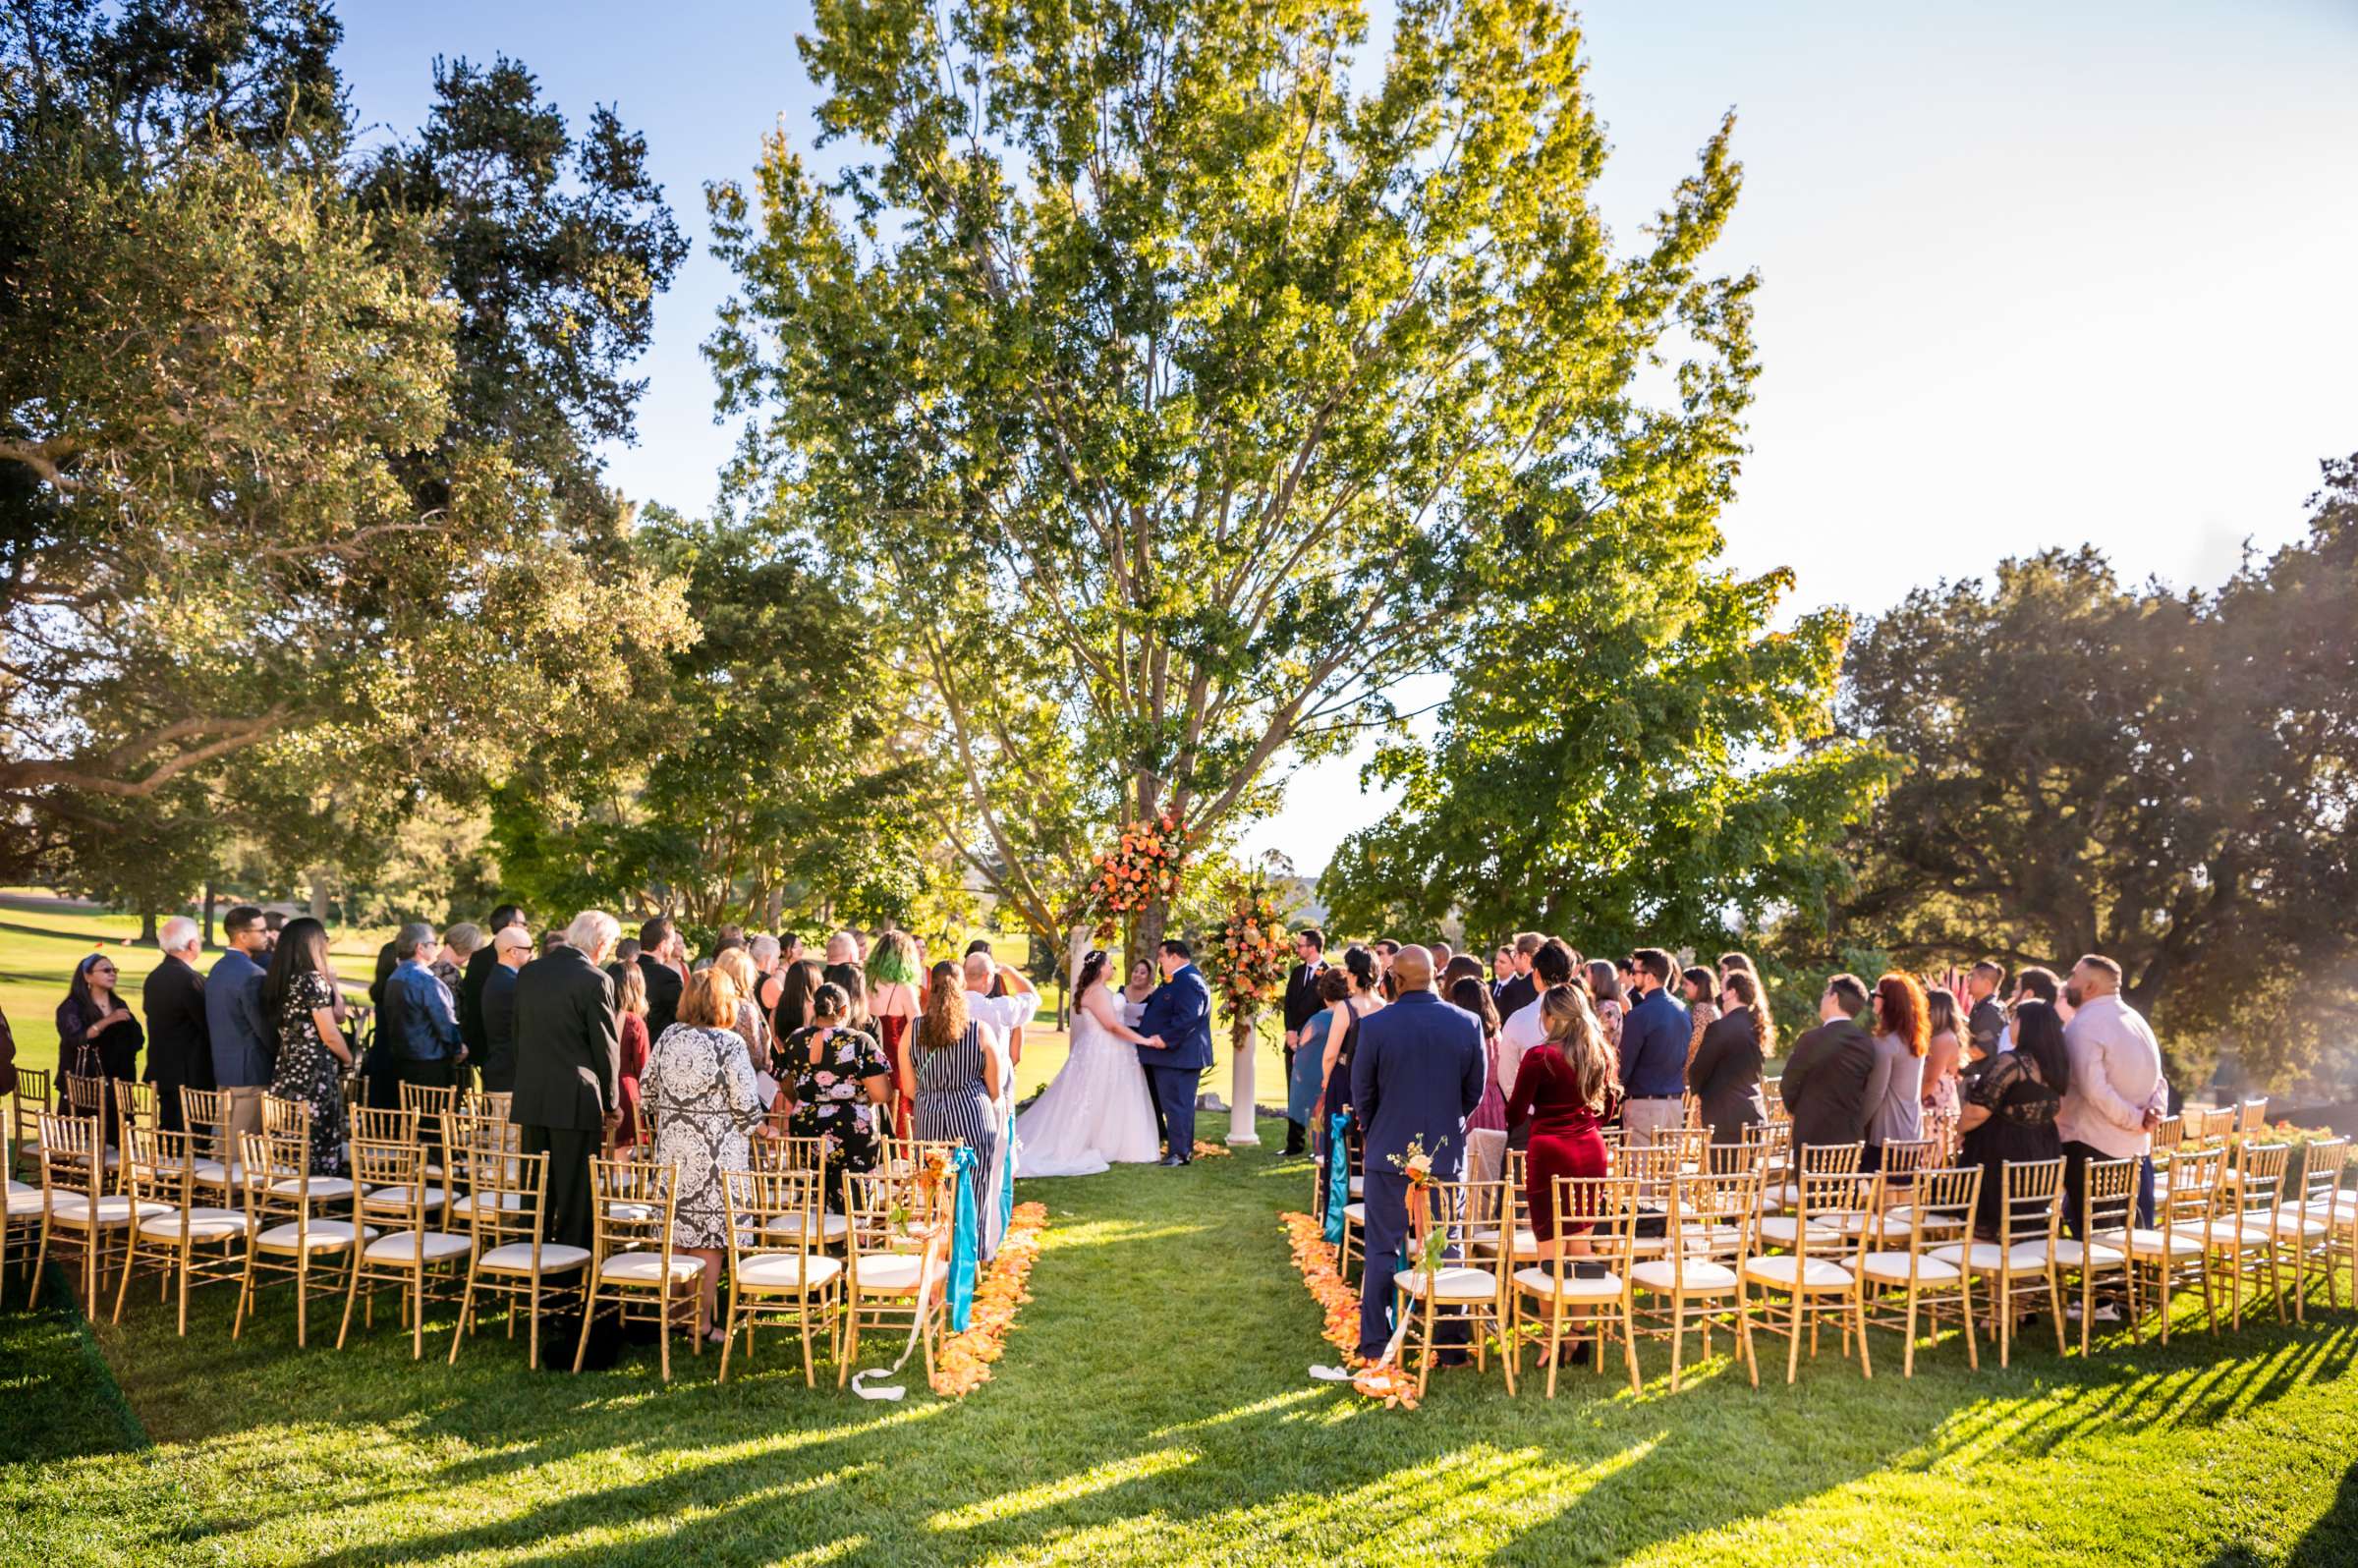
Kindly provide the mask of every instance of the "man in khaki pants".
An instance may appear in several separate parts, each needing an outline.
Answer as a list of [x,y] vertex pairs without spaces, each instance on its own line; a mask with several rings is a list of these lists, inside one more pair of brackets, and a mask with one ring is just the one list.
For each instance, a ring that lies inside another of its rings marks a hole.
[[[261,1103],[272,1078],[276,1040],[264,1018],[260,992],[265,972],[255,958],[265,944],[263,911],[244,904],[229,911],[222,924],[228,948],[206,977],[204,1000],[215,1085],[223,1092],[228,1137],[262,1132]],[[225,1163],[235,1158],[235,1146],[217,1154]]]

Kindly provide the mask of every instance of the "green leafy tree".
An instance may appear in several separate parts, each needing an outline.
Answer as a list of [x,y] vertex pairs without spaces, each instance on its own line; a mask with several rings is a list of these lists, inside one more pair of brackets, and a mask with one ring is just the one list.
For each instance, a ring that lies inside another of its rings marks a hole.
[[[1549,3],[1404,4],[1375,89],[1354,94],[1346,75],[1368,32],[1359,5],[1325,0],[1273,10],[1184,0],[1087,0],[1079,7],[826,0],[802,47],[840,172],[824,180],[775,136],[751,183],[709,189],[717,249],[741,281],[709,348],[727,410],[747,418],[741,483],[753,504],[801,508],[838,557],[863,563],[876,610],[927,691],[936,737],[967,784],[940,829],[1018,919],[1060,946],[1082,921],[1088,856],[1115,822],[1172,808],[1209,840],[1275,803],[1277,764],[1330,752],[1390,715],[1393,685],[1444,658],[1530,470],[1555,464],[1600,500],[1674,486],[1731,445],[1750,364],[1748,279],[1705,276],[1699,263],[1730,213],[1738,178],[1722,124],[1635,252],[1618,255],[1590,196],[1605,155],[1569,12]],[[1640,371],[1675,361],[1658,407],[1638,395]],[[1155,906],[1133,933],[1151,943],[1168,912]]]
[[1743,580],[1711,564],[1721,542],[1713,522],[1734,458],[1722,445],[1656,485],[1594,505],[1577,491],[1541,489],[1509,518],[1488,602],[1465,631],[1456,686],[1430,747],[1399,740],[1380,749],[1367,773],[1403,793],[1386,819],[1345,840],[1320,880],[1320,893],[1345,927],[1429,929],[1455,913],[1471,931],[1503,932],[1536,925],[1606,953],[1646,942],[1711,945],[1789,905],[1819,906],[1844,873],[1836,854],[1844,825],[1862,814],[1890,770],[1876,748],[1831,738],[1831,708],[1848,620],[1836,611],[1803,616],[1789,632],[1771,629],[1788,572]]

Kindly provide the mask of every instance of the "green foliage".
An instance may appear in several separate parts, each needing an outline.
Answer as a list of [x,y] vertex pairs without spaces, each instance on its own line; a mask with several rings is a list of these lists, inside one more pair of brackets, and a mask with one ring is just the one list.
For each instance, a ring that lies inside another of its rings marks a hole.
[[[1367,37],[1363,10],[1342,0],[1270,8],[1116,0],[1044,8],[829,0],[802,46],[843,172],[824,183],[774,137],[751,185],[709,189],[717,249],[741,281],[708,350],[728,408],[748,419],[740,489],[758,507],[789,497],[838,555],[863,562],[968,791],[941,827],[1036,931],[1060,938],[1078,921],[1089,853],[1110,824],[1172,808],[1207,836],[1272,806],[1274,762],[1328,754],[1391,715],[1391,684],[1446,658],[1531,470],[1551,464],[1625,497],[1721,482],[1712,459],[1750,375],[1748,280],[1704,276],[1699,259],[1727,220],[1737,182],[1723,124],[1634,255],[1617,256],[1589,197],[1605,153],[1569,13],[1552,4],[1404,5],[1374,90],[1355,95],[1347,72]],[[1667,407],[1636,395],[1641,370],[1673,362]]]

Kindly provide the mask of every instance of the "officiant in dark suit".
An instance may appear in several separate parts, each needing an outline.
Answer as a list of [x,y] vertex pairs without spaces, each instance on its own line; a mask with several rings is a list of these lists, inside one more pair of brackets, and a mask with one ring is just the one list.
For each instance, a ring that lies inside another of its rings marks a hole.
[[[1319,978],[1324,972],[1322,931],[1313,925],[1296,933],[1295,948],[1299,961],[1288,974],[1283,1000],[1283,1051],[1288,1085],[1293,1082],[1296,1052],[1311,1022],[1320,1013],[1325,1005],[1319,995]],[[1285,1153],[1290,1156],[1307,1152],[1305,1124],[1289,1119]]]
[[1192,962],[1192,951],[1184,940],[1173,938],[1160,943],[1157,962],[1165,980],[1148,998],[1137,1031],[1148,1038],[1137,1047],[1153,1098],[1158,1131],[1167,1146],[1161,1165],[1184,1166],[1192,1162],[1197,1086],[1202,1072],[1212,1065],[1209,984]]
[[1401,948],[1390,966],[1401,992],[1393,1003],[1359,1020],[1352,1074],[1353,1112],[1364,1130],[1365,1255],[1359,1354],[1371,1360],[1381,1357],[1390,1339],[1393,1281],[1409,1232],[1407,1160],[1413,1145],[1430,1156],[1435,1184],[1457,1179],[1465,1148],[1465,1120],[1481,1102],[1486,1083],[1485,1041],[1480,1020],[1432,994],[1432,955],[1419,944]]
[[524,1152],[549,1154],[545,1240],[586,1249],[591,1242],[592,1200],[590,1163],[618,1119],[619,1034],[612,981],[597,966],[615,947],[620,927],[612,917],[593,911],[578,915],[566,931],[564,943],[524,966],[517,974],[515,992],[516,1064],[510,1119],[521,1128]]
[[165,957],[144,980],[141,996],[149,1046],[145,1080],[155,1085],[159,1128],[165,1131],[184,1131],[181,1088],[213,1089],[214,1081],[201,977],[194,966],[201,943],[196,922],[177,915],[162,924],[157,939]]

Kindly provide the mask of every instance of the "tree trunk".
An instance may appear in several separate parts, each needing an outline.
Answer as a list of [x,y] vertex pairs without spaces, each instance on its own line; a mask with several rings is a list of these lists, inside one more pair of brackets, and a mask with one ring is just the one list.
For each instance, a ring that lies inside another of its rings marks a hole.
[[203,945],[207,950],[215,946],[215,909],[216,893],[214,884],[209,878],[204,885],[202,914]]
[[309,906],[309,913],[313,918],[325,924],[328,914],[327,872],[323,869],[316,869],[311,873]]
[[153,946],[158,942],[157,917],[152,910],[143,910],[141,914],[141,930],[139,939],[140,945]]
[[1143,959],[1152,967],[1156,963],[1159,945],[1165,934],[1169,913],[1168,900],[1157,898],[1136,914],[1132,923],[1127,964],[1130,968]]

